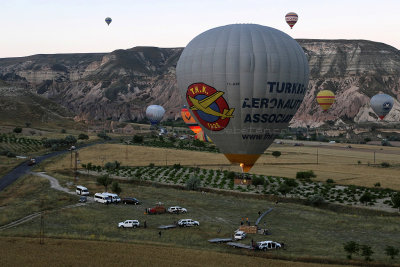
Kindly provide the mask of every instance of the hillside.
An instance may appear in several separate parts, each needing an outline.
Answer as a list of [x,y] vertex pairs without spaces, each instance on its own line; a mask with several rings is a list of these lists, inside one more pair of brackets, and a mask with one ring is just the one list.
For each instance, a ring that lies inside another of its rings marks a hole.
[[[74,112],[76,120],[96,120],[135,121],[143,119],[146,106],[150,104],[161,104],[167,109],[166,118],[173,119],[180,117],[179,111],[183,103],[176,86],[175,67],[183,48],[136,47],[125,50],[117,50],[107,54],[74,54],[36,55],[28,57],[0,59],[0,82],[4,81],[54,101]],[[295,127],[309,125],[313,127],[329,122],[329,124],[375,122],[377,118],[368,105],[370,97],[377,93],[382,92],[389,94],[396,98],[395,105],[391,113],[386,117],[386,121],[397,122],[400,118],[400,91],[400,51],[386,44],[362,40],[310,40],[302,39],[298,41],[308,56],[311,74],[308,94],[291,124]],[[319,88],[329,89],[336,93],[337,101],[328,113],[323,113],[314,100]]]
[[66,108],[48,99],[29,91],[11,86],[0,86],[0,108],[1,112],[0,121],[0,125],[17,125],[25,128],[29,122],[29,126],[36,127],[49,126],[53,126],[63,127],[74,124],[73,118],[73,114]]

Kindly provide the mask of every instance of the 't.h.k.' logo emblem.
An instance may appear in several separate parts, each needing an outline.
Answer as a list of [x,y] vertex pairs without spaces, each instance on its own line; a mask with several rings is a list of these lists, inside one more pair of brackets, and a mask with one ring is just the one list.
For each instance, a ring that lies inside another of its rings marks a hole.
[[214,88],[206,84],[202,83],[194,83],[188,87],[186,98],[189,107],[193,112],[201,124],[208,129],[214,131],[219,131],[224,129],[228,124],[230,120],[233,116],[234,108],[229,108],[229,106],[225,99],[221,96],[225,93]]

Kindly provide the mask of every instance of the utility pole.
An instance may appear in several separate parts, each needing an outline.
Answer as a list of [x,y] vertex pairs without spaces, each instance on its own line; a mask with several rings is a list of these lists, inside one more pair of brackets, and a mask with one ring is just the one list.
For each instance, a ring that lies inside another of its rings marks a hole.
[[319,156],[318,153],[318,147],[317,149],[317,154],[316,152],[317,158],[317,166],[319,164],[318,157]]
[[77,168],[79,159],[78,160],[79,154],[77,150],[75,152],[75,165],[74,169],[75,177],[75,181],[76,183],[78,179],[77,175],[78,176]]
[[374,165],[375,163],[375,158],[376,160],[375,154],[375,150],[374,153]]

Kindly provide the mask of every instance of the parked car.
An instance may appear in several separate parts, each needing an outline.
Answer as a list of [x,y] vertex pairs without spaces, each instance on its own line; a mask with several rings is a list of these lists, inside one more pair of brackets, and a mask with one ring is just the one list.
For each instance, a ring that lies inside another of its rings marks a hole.
[[243,231],[236,231],[234,237],[235,240],[241,240],[246,238],[246,233]]
[[28,166],[32,166],[32,165],[36,164],[36,159],[34,158],[33,158],[29,159],[29,161],[27,163]]
[[335,144],[337,142],[333,140],[328,142],[330,143],[328,144]]
[[169,207],[167,211],[170,213],[186,213],[187,211],[187,209],[177,206],[172,206],[174,207]]
[[89,192],[87,188],[83,186],[78,185],[76,188],[76,194],[84,196],[89,195]]
[[188,136],[187,135],[183,135],[179,137],[180,140],[184,140],[188,139]]
[[102,194],[109,197],[111,201],[111,203],[113,203],[117,204],[121,202],[121,201],[120,197],[116,194],[105,192],[102,193]]
[[257,244],[256,248],[262,250],[276,249],[280,249],[282,246],[283,245],[277,242],[271,241],[259,241],[261,242],[257,242]]
[[195,221],[191,219],[182,219],[178,221],[178,225],[182,227],[193,226],[199,226],[199,222],[197,221]]
[[82,203],[83,203],[87,202],[87,197],[86,196],[82,196],[79,198],[79,202]]
[[141,204],[140,201],[135,198],[131,197],[128,197],[124,198],[120,201],[124,204],[132,204],[136,205]]
[[138,220],[126,220],[126,221],[118,223],[118,227],[121,228],[135,228],[140,226],[140,224]]

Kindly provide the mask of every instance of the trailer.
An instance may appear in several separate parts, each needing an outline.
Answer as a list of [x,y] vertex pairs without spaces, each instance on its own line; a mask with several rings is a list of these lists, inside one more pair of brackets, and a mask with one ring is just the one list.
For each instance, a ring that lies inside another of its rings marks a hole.
[[166,209],[164,205],[162,205],[164,204],[160,202],[155,204],[157,205],[156,206],[151,208],[146,208],[145,210],[145,214],[159,214],[166,213]]

